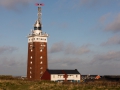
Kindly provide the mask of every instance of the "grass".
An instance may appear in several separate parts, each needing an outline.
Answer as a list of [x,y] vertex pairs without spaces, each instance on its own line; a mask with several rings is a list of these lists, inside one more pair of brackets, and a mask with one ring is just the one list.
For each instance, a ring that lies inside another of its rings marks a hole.
[[97,81],[85,83],[84,82],[80,83],[61,83],[46,81],[35,81],[19,80],[0,80],[0,90],[120,90],[120,84],[119,82],[115,82],[101,81]]

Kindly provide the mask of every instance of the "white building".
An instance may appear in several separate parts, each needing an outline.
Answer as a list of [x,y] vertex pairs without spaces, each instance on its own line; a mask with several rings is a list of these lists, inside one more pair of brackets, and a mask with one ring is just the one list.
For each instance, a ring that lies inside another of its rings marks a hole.
[[80,82],[81,78],[81,74],[79,73],[77,69],[73,70],[53,70],[47,69],[45,73],[43,75],[41,79],[44,80],[57,81],[65,81],[76,82]]

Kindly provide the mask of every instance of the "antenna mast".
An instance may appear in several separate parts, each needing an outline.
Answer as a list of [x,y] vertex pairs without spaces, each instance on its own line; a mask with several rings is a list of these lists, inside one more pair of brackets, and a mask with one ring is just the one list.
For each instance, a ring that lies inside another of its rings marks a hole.
[[41,6],[45,6],[44,5],[43,3],[36,3],[36,6],[38,6],[38,21],[42,22],[41,21],[41,14],[42,16],[41,10]]
[[41,23],[40,19],[41,21],[41,13],[42,15],[41,11],[41,7],[38,7],[38,19]]

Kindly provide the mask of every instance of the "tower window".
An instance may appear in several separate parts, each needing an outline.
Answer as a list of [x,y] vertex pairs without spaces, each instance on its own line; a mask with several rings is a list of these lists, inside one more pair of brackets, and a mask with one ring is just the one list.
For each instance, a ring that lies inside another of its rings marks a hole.
[[31,58],[32,60],[32,55]]
[[32,64],[32,61],[29,63]]
[[32,78],[32,76],[29,77]]
[[30,48],[31,47],[34,45],[30,44]]
[[41,30],[41,27],[34,27],[34,30]]
[[40,73],[41,74],[43,74],[42,70]]
[[31,74],[32,74],[31,70],[30,73]]
[[42,69],[43,69],[43,67],[39,68]]
[[44,58],[42,57],[41,55],[40,59]]
[[31,53],[33,51],[31,48]]
[[44,63],[42,62],[41,60],[40,64]]
[[40,49],[40,52],[42,52],[42,49]]
[[32,67],[29,68],[32,69]]

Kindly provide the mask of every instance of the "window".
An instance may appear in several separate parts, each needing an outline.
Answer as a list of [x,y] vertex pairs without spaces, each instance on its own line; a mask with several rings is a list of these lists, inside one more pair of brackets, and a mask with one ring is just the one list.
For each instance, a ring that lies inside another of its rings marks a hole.
[[76,76],[77,78],[77,75]]
[[30,73],[31,74],[32,74],[31,70]]
[[40,73],[41,74],[43,74],[42,70]]
[[37,30],[37,27],[34,27],[34,30]]
[[32,45],[31,43],[30,47],[34,46]]
[[40,64],[44,63],[42,62],[41,60]]
[[42,69],[43,69],[43,67],[39,68]]
[[32,69],[32,67],[29,68]]
[[41,30],[41,27],[34,27],[34,30]]
[[31,53],[33,51],[31,48]]
[[42,52],[42,49],[40,49],[40,52]]
[[31,58],[32,60],[32,55]]
[[32,64],[32,61],[29,63]]
[[53,75],[53,78],[55,78],[55,75]]
[[32,78],[32,76],[29,77]]
[[40,60],[41,59],[44,57],[40,56]]

